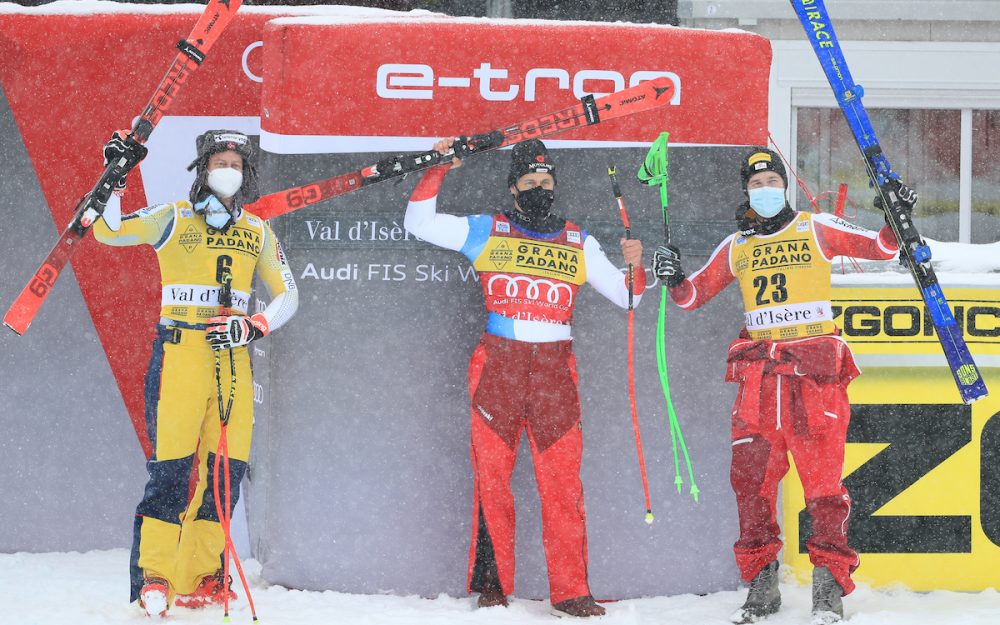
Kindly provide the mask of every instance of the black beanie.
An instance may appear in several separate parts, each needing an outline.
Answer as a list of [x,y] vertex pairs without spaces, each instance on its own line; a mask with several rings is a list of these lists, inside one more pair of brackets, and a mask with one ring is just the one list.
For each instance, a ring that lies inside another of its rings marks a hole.
[[532,139],[514,145],[512,149],[512,157],[510,171],[508,177],[508,186],[516,186],[517,180],[522,176],[532,173],[549,173],[555,181],[555,167],[548,155],[544,144],[539,139]]
[[782,179],[786,188],[788,187],[788,180],[785,167],[779,155],[773,151],[765,147],[757,146],[742,160],[740,173],[741,177],[743,190],[746,191],[747,185],[749,180],[753,175],[762,171],[773,171],[779,175]]

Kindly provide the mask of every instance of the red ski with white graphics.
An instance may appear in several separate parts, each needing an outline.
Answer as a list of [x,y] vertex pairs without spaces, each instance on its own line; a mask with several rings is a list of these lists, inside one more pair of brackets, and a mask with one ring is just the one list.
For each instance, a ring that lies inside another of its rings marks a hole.
[[601,97],[585,96],[575,105],[559,111],[549,113],[500,129],[481,134],[459,137],[450,152],[443,155],[433,150],[415,154],[393,156],[363,168],[327,179],[263,196],[256,202],[247,206],[248,210],[261,217],[267,219],[380,182],[401,177],[449,161],[454,157],[463,158],[515,144],[530,139],[546,137],[550,135],[654,109],[669,104],[674,91],[674,85],[668,78],[659,77]]
[[[3,323],[20,336],[27,330],[66,265],[91,226],[103,211],[116,183],[137,163],[123,158],[109,162],[95,185],[80,201],[74,211],[74,216],[51,251],[4,316]],[[210,0],[190,35],[176,44],[179,51],[125,141],[141,145],[148,139],[154,128],[170,107],[188,78],[203,62],[208,51],[218,39],[241,5],[242,0]]]

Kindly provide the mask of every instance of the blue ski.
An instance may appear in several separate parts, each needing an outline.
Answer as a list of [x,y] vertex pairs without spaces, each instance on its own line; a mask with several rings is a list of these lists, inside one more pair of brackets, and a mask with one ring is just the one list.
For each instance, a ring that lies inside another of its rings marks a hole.
[[865,161],[868,175],[885,208],[886,216],[900,244],[900,253],[912,274],[933,321],[937,335],[963,401],[968,404],[986,396],[988,391],[932,268],[930,249],[918,233],[898,194],[901,182],[883,153],[862,101],[863,89],[854,83],[823,0],[790,0],[823,69]]

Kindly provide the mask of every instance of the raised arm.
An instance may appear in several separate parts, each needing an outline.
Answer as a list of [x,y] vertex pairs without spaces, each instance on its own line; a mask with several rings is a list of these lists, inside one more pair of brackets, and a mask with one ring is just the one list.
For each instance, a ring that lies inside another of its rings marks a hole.
[[[129,246],[147,244],[157,247],[169,234],[174,224],[176,204],[165,204],[144,208],[123,217],[120,214],[120,201],[117,195],[112,195],[105,210],[104,217],[96,221],[93,227],[95,238],[105,244],[115,246]],[[113,231],[112,226],[119,226]]]
[[829,214],[815,214],[812,219],[822,254],[829,260],[839,256],[876,260],[885,260],[893,258],[898,252],[898,244],[891,228],[886,224],[878,232],[860,227]]
[[444,214],[440,214],[436,211],[438,190],[452,165],[440,165],[427,171],[412,193],[404,218],[404,226],[407,231],[423,240],[438,246],[457,251],[461,250],[465,244],[469,234],[469,224],[467,218]]

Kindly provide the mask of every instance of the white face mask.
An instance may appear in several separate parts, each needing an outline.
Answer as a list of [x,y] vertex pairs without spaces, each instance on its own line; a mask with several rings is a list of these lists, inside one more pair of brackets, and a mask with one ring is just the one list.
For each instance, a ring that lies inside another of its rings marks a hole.
[[758,215],[764,218],[770,218],[776,216],[786,205],[785,192],[784,188],[768,187],[760,187],[748,191],[749,201],[751,207],[756,211]]
[[207,178],[207,185],[219,196],[225,198],[233,197],[239,190],[242,186],[243,178],[242,172],[232,168],[216,168],[209,172]]

